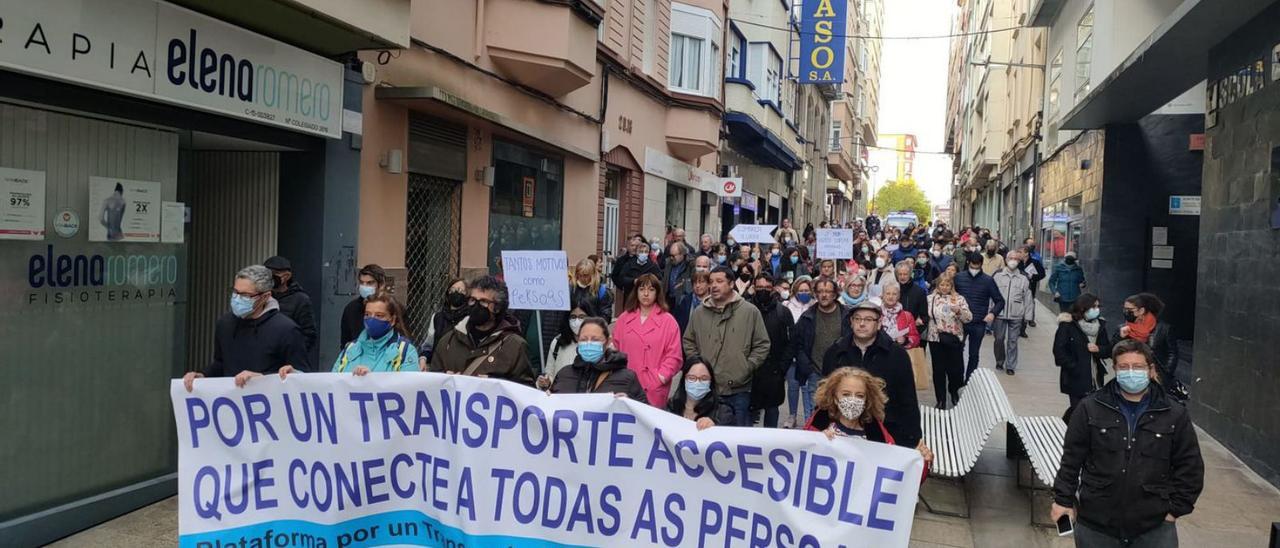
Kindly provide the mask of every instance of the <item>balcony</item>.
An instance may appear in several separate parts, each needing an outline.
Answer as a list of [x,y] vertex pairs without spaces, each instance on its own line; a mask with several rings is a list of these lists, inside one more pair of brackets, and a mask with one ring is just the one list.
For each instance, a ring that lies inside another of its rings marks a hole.
[[363,49],[406,48],[410,45],[410,0],[169,0],[170,2],[326,56],[334,56]]
[[846,181],[855,179],[857,169],[850,153],[850,148],[837,141],[832,143],[832,145],[827,155],[827,165],[829,174],[833,177]]
[[590,83],[595,74],[597,29],[602,13],[596,12],[598,5],[579,2],[550,3],[522,0],[486,0],[485,41],[488,55],[499,71],[512,79],[555,97],[563,96]]
[[693,163],[699,158],[717,150],[719,145],[720,115],[712,112],[682,108],[669,108],[666,117],[666,142],[673,156],[687,162]]

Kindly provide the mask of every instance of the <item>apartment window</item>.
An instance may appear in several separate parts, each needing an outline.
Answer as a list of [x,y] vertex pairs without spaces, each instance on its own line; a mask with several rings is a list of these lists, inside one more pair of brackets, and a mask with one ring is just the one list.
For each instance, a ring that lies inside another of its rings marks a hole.
[[865,111],[865,107],[866,99],[867,95],[865,90],[860,90],[857,103],[857,111],[861,116]]
[[748,78],[756,88],[755,93],[761,100],[771,101],[780,106],[782,63],[781,57],[769,42],[755,42],[749,44],[748,53]]
[[842,122],[841,120],[833,120],[831,127],[831,134],[829,152],[838,152],[842,150],[841,136]]
[[1077,101],[1088,93],[1091,88],[1090,75],[1093,27],[1094,21],[1094,7],[1090,6],[1077,25],[1077,44],[1075,68],[1076,86],[1074,97]]
[[720,74],[719,68],[721,23],[713,13],[704,9],[673,2],[672,11],[668,72],[669,88],[674,91],[711,97],[718,96],[719,80],[712,76]]
[[729,38],[731,42],[729,52],[725,76],[728,78],[745,78],[745,58],[747,47],[745,38],[742,34],[732,23],[730,27],[731,32]]
[[1052,119],[1059,112],[1060,104],[1061,80],[1063,53],[1060,49],[1051,62],[1049,69],[1048,112],[1049,118]]
[[867,43],[867,39],[859,39],[859,71],[864,75],[868,72],[869,58]]

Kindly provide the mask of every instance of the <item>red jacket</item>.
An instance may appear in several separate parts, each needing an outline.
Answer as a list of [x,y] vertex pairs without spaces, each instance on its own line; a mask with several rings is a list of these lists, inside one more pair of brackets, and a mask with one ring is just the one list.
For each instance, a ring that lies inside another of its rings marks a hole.
[[919,347],[921,341],[919,332],[915,323],[915,319],[914,315],[904,309],[897,314],[897,328],[901,331],[905,330],[907,333],[907,341],[903,348],[910,349]]

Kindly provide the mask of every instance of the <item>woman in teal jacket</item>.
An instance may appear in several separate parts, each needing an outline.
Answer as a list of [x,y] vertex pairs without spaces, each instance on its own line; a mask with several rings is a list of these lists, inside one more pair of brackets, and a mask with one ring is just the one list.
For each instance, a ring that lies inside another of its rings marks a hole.
[[[405,316],[404,309],[393,296],[383,293],[379,293],[365,300],[364,329],[356,339],[345,347],[335,362],[331,371],[339,373],[350,372],[359,377],[371,372],[419,371],[417,350],[407,335],[404,320]],[[297,371],[287,366],[280,370],[281,378]]]

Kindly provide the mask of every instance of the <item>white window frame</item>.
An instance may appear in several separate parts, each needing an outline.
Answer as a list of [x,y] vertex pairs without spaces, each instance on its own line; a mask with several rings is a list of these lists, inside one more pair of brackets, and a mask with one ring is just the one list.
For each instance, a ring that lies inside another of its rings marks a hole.
[[1048,104],[1048,117],[1052,120],[1058,113],[1061,107],[1061,83],[1063,56],[1063,52],[1060,48],[1052,60],[1049,67],[1049,78],[1048,95],[1046,100]]
[[755,88],[754,94],[760,101],[769,101],[781,108],[782,57],[770,42],[750,42],[748,46],[748,78]]
[[829,152],[840,152],[843,148],[841,141],[842,120],[833,119],[831,123]]
[[[1076,102],[1088,94],[1091,89],[1091,67],[1093,44],[1094,27],[1096,23],[1094,6],[1092,3],[1077,23],[1076,28],[1077,42],[1075,60],[1075,72],[1077,81],[1074,93],[1074,98]],[[1087,27],[1082,23],[1088,18],[1089,22]]]
[[728,50],[727,55],[726,70],[725,77],[735,79],[744,79],[747,54],[747,43],[745,37],[735,26],[731,25],[730,28],[729,38],[732,42]]
[[[668,47],[669,56],[668,63],[668,89],[674,92],[718,98],[720,89],[722,71],[721,67],[723,28],[721,20],[711,11],[694,6],[673,2]],[[684,48],[682,58],[677,58],[675,43],[677,39],[694,41],[700,44],[696,59],[692,59],[688,50]],[[694,86],[687,85],[695,78]],[[678,80],[683,85],[675,85]]]

